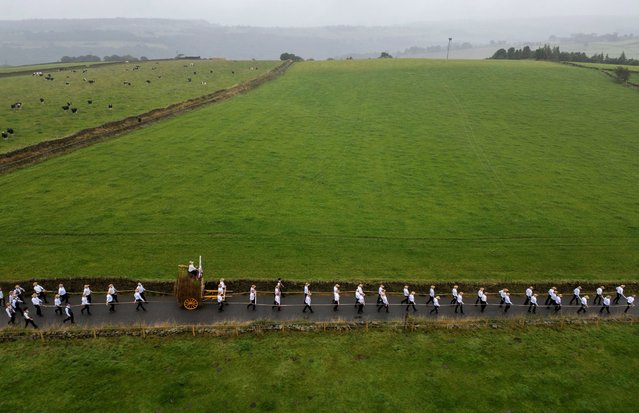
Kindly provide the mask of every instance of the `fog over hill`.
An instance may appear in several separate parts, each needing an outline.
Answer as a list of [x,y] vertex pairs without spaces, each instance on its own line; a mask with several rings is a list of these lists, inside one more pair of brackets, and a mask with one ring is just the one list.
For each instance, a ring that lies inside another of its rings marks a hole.
[[[537,45],[549,42],[568,50],[617,54],[623,49],[628,57],[639,57],[639,37],[629,36],[633,33],[639,35],[639,26],[636,16],[608,17],[541,18],[490,20],[457,20],[417,23],[408,25],[378,26],[274,27],[228,26],[212,24],[204,20],[187,20],[138,18],[0,20],[0,65],[19,65],[59,61],[62,56],[95,55],[102,57],[115,54],[122,55],[145,56],[149,58],[170,58],[179,54],[236,59],[277,59],[282,52],[291,52],[308,59],[375,57],[383,50],[400,57],[444,57],[449,36],[453,38],[451,56],[457,58],[487,58],[498,48],[506,46]],[[618,37],[600,38],[572,36],[579,33],[596,34],[619,33]]]

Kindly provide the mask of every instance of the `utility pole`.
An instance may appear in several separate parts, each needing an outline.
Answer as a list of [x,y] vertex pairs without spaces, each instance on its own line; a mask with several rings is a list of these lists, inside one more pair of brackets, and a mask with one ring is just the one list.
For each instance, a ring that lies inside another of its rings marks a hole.
[[454,38],[450,37],[449,36],[448,41],[447,55],[446,60],[448,61],[449,58],[450,46],[453,39]]

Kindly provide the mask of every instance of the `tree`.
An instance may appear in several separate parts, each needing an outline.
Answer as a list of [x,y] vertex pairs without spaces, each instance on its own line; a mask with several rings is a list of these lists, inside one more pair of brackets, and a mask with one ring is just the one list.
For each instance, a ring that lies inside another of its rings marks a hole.
[[507,59],[508,57],[507,51],[503,48],[501,48],[495,52],[491,58],[492,59]]
[[393,58],[392,55],[391,55],[387,52],[381,52],[380,56],[378,57],[381,58]]
[[532,52],[529,46],[527,45],[523,48],[521,56],[522,59],[530,59],[532,55]]
[[292,53],[285,52],[280,55],[280,60],[284,61],[289,60],[291,60],[295,62],[299,62],[304,60],[304,59]]
[[622,66],[618,66],[614,71],[615,76],[618,82],[621,83],[627,83],[630,77],[630,72],[628,68]]

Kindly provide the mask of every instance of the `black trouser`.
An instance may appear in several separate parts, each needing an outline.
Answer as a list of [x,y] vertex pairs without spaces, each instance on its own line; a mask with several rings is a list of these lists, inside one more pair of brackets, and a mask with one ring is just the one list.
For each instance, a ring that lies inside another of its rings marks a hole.
[[600,310],[600,312],[601,314],[604,310],[605,309],[609,315],[610,313],[609,306],[607,305],[603,305]]
[[549,294],[546,300],[544,305],[548,306],[548,308],[550,304],[553,300],[552,297],[553,296]]
[[136,311],[139,311],[140,307],[143,311],[147,311],[146,310],[144,306],[143,307],[144,301],[140,300],[136,300],[137,304],[136,309]]
[[112,294],[112,297],[114,301],[115,302],[119,303],[117,294]]
[[109,305],[109,312],[115,312],[115,305],[112,301]]
[[381,308],[385,308],[387,313],[389,312],[389,308],[388,304],[382,304],[384,303],[377,305],[377,309],[378,313],[381,309]]
[[404,299],[399,303],[401,304],[407,303],[405,304],[407,304],[409,300],[408,301],[408,296],[404,296]]
[[36,324],[34,323],[32,319],[25,319],[25,327],[24,325],[25,329],[30,323],[36,330],[38,328]]
[[413,308],[413,312],[416,312],[417,310],[416,306],[414,302],[409,302],[409,303],[406,308],[406,310],[407,312],[412,305]]
[[16,303],[14,308],[15,312],[19,312],[22,316],[23,315],[23,311],[20,306],[19,303]]
[[35,309],[36,309],[36,313],[38,316],[42,316],[41,306],[39,305],[34,305]]
[[256,300],[254,299],[255,300],[250,300],[250,303],[247,305],[247,309],[251,307],[252,306],[254,311],[255,309],[256,311]]
[[439,308],[439,306],[434,306],[434,307],[430,312],[431,315],[434,311],[437,315],[438,314]]
[[60,306],[56,306],[55,313],[58,314],[58,312],[61,316],[63,314],[63,310],[62,309]]
[[5,306],[5,300],[4,298],[0,298],[0,307],[4,308]]
[[429,296],[429,298],[427,302],[426,301],[426,305],[427,305],[432,302],[434,302],[434,298],[433,296]]
[[218,302],[218,311],[224,311],[224,300]]
[[90,308],[89,304],[85,304],[81,310],[81,314],[82,312],[83,314],[86,309],[88,315],[91,315]]
[[621,299],[622,295],[618,293],[617,294],[614,300],[613,299],[613,304],[618,304],[620,299]]
[[555,304],[555,312],[559,312],[561,309],[561,304]]
[[593,305],[601,304],[602,300],[603,300],[603,296],[601,295],[596,295],[596,296],[593,302]]
[[452,300],[451,300],[450,304],[453,304],[457,302],[457,296],[453,296]]
[[16,316],[13,312],[8,322],[8,324],[14,324],[15,326],[15,320]]
[[198,272],[200,272],[196,269],[195,269],[191,271],[188,271],[188,272],[191,276],[196,277],[198,276]]
[[580,297],[577,295],[573,295],[573,298],[571,300],[569,304],[572,304],[573,302],[578,303],[580,302]]
[[537,304],[532,303],[529,305],[528,312],[531,312],[531,308],[532,309],[532,313],[536,313]]
[[481,312],[483,313],[487,305],[487,302],[481,302]]
[[499,307],[501,308],[505,302],[505,299],[502,297],[500,301]]
[[67,323],[65,322],[70,321],[73,325],[74,321],[74,316],[72,312],[68,317],[63,320],[63,323]]
[[48,301],[45,293],[44,291],[40,293],[39,292],[38,297],[39,299],[43,300],[43,301],[45,304],[49,302]]
[[[146,298],[145,293],[143,292],[141,293],[140,294],[141,298],[146,302],[147,301]],[[114,299],[115,301],[115,298]]]
[[584,307],[583,303],[577,312],[578,314],[582,312],[583,311],[585,313],[587,311],[585,305]]
[[273,304],[272,309],[277,308],[278,308],[278,311],[281,311],[281,304],[280,304],[276,302],[274,302],[274,306]]
[[306,304],[305,303],[305,308],[304,306],[303,313],[304,311],[305,313],[308,308],[312,314],[314,312],[311,307],[310,305]]
[[86,296],[87,298],[88,303],[91,304],[92,302],[92,298],[91,294],[90,294]]
[[511,304],[506,303],[505,305],[504,312],[504,313],[508,312],[509,308],[510,310]]
[[455,307],[455,313],[459,312],[456,310],[460,309],[461,314],[464,314],[463,309],[463,304],[459,303],[457,303]]
[[624,313],[627,313],[631,306],[629,303],[624,311]]
[[334,311],[338,311],[339,303],[339,301],[337,301],[333,300],[334,305],[335,304],[333,308]]
[[358,312],[356,313],[360,314],[363,313],[364,304],[360,302],[359,304],[358,302]]
[[382,303],[382,299],[381,295],[378,294],[377,303],[378,304]]
[[523,305],[524,305],[524,306],[529,304],[530,302],[530,298],[531,298],[530,296],[526,296],[526,299]]
[[60,295],[60,299],[62,303],[68,304],[69,303],[69,299],[68,294],[63,294],[65,295]]

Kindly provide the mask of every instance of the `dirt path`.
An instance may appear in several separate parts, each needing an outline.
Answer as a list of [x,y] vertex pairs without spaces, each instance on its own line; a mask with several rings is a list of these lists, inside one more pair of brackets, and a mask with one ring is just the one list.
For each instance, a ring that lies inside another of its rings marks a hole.
[[243,83],[202,96],[153,110],[117,121],[111,122],[92,128],[85,129],[63,138],[43,142],[0,155],[0,175],[54,157],[62,155],[92,144],[117,137],[148,124],[194,109],[207,105],[226,100],[254,89],[267,82],[278,78],[292,65],[292,61],[286,61],[276,68],[261,76]]

